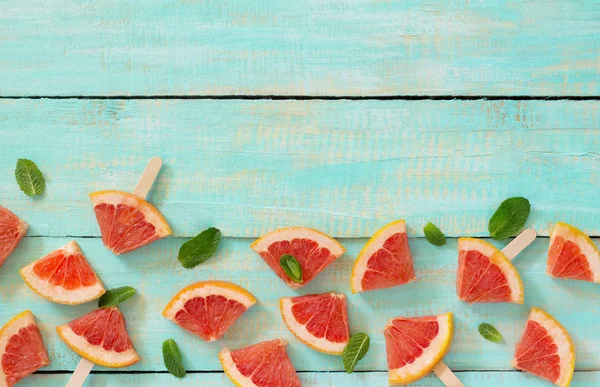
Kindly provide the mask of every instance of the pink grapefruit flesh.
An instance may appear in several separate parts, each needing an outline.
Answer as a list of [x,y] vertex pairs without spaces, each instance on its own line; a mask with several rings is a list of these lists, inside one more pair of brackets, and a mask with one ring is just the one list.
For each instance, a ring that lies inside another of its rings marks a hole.
[[224,370],[228,377],[232,380],[235,385],[242,387],[271,387],[275,386],[288,387],[300,387],[301,383],[291,362],[285,349],[287,342],[282,339],[275,339],[275,340],[258,343],[242,349],[231,351],[226,348],[221,351],[219,357]]
[[534,307],[531,311],[523,335],[517,345],[512,363],[515,368],[525,371],[547,380],[561,387],[567,387],[570,383],[574,372],[575,354],[572,342],[566,330],[551,316],[542,310]]
[[[329,265],[343,254],[345,250],[342,245],[327,235],[313,229],[301,227],[291,227],[277,230],[262,237],[252,244],[251,248],[258,253],[277,275],[292,288],[298,288],[308,283]],[[302,280],[299,284],[290,279],[281,267],[280,260],[283,255],[293,255],[299,263],[302,270]]]
[[289,330],[303,343],[318,351],[337,355],[341,354],[348,343],[350,335],[349,330],[347,307],[347,302],[344,294],[331,292],[330,293],[280,298],[280,309],[285,323]]
[[12,386],[42,367],[49,365],[50,361],[47,354],[40,331],[33,315],[30,311],[26,311],[16,316],[3,327],[0,331],[0,386]]
[[473,238],[460,238],[458,244],[459,253],[456,289],[459,299],[466,302],[473,303],[507,302],[523,304],[523,287],[521,279],[516,269],[504,254],[492,245],[482,240]]
[[550,244],[547,261],[547,272],[551,277],[600,283],[600,252],[594,243],[588,236],[578,229],[570,225],[563,223],[557,223],[550,236]]
[[13,213],[0,205],[0,267],[15,249],[28,230],[28,225]]

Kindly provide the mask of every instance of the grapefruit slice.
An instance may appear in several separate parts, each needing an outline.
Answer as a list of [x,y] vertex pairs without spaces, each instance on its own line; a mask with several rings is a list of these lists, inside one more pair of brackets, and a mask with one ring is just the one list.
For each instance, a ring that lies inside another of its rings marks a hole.
[[50,361],[47,354],[40,331],[33,315],[28,309],[13,318],[0,330],[0,359],[1,363],[0,372],[0,386],[13,386],[22,379],[28,376],[40,368],[49,365]]
[[28,230],[28,225],[13,213],[0,205],[0,267],[4,262],[11,253],[12,253]]
[[131,342],[123,315],[117,307],[111,307],[97,309],[64,325],[58,326],[56,329],[59,336],[74,352],[96,364],[113,368],[127,367],[139,361],[140,359]]
[[482,240],[473,238],[460,238],[458,242],[459,257],[456,288],[459,299],[469,303],[480,303],[503,302],[522,304],[524,300],[523,285],[519,274],[508,258],[494,246]]
[[303,343],[318,351],[335,355],[340,355],[348,343],[350,335],[349,331],[346,296],[340,293],[330,293],[291,297],[284,297],[280,299],[280,310],[284,321],[289,330]]
[[[251,244],[251,248],[258,253],[277,275],[292,288],[299,288],[308,283],[330,264],[342,255],[345,251],[344,247],[331,237],[316,230],[302,227],[281,228],[264,236]],[[302,270],[302,281],[298,284],[290,279],[280,266],[280,256],[288,254],[294,256],[299,263]]]
[[124,192],[114,191],[101,191],[90,194],[91,199],[105,246],[118,255],[130,252],[171,234],[171,230],[165,218],[148,202],[134,195]]
[[404,220],[399,220],[385,226],[373,235],[360,252],[354,264],[351,279],[351,288],[353,293],[402,285],[414,281],[416,277],[406,231],[406,226]]
[[162,315],[186,330],[209,342],[219,340],[240,316],[256,302],[256,298],[246,290],[239,286],[232,283],[221,281],[207,281],[193,284],[184,288],[171,300],[163,311]]
[[22,268],[19,272],[28,286],[39,295],[55,303],[68,304],[82,304],[98,298],[105,293],[105,289],[93,270],[88,263],[76,242],[72,241],[61,248],[34,262]]
[[384,331],[387,355],[389,383],[393,385],[402,385],[414,382],[429,374],[437,363],[444,357],[451,345],[453,330],[452,312],[437,316],[413,317],[412,318],[398,317],[391,320],[387,325]]
[[512,364],[514,368],[525,371],[551,382],[561,387],[569,386],[574,372],[575,358],[574,346],[568,333],[553,317],[539,308],[533,307],[528,318],[523,336],[517,344]]
[[287,342],[282,339],[276,339],[271,341],[265,341],[242,349],[231,351],[225,347],[219,354],[220,361],[226,374],[236,386],[243,387],[270,387],[274,386],[291,387],[300,387],[301,383],[291,362],[285,349]]
[[570,225],[558,222],[551,233],[547,264],[547,273],[552,277],[586,281],[600,283],[600,253],[597,247],[588,236],[578,229]]

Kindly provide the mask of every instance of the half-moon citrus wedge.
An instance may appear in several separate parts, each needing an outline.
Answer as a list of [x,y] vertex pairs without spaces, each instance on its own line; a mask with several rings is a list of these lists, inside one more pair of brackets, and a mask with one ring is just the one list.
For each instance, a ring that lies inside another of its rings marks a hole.
[[28,225],[13,213],[0,205],[0,267],[4,262],[11,253],[12,253],[28,230]]
[[353,293],[402,285],[416,280],[412,257],[408,242],[405,221],[400,219],[385,226],[374,234],[359,254],[354,264],[351,277],[351,288]]
[[472,238],[460,238],[458,242],[458,249],[459,253],[456,290],[460,300],[470,303],[480,303],[503,302],[522,304],[524,300],[523,285],[519,273],[507,257],[493,245],[480,239]]
[[64,304],[80,304],[88,302],[97,298],[104,294],[105,290],[101,282],[87,261],[76,242],[72,241],[61,248],[52,252],[46,256],[22,268],[19,272],[28,286],[36,293],[52,302]]
[[600,252],[596,246],[588,236],[578,229],[570,225],[558,222],[553,229],[550,236],[550,245],[548,253],[547,266],[547,273],[552,277],[600,283]]
[[350,338],[348,319],[346,295],[339,293],[329,292],[331,293],[309,295],[293,297],[284,297],[280,299],[280,308],[283,319],[288,328],[301,342],[318,351],[335,355],[341,355]]
[[165,218],[160,214],[156,208],[146,201],[134,195],[124,192],[113,190],[95,192],[89,195],[91,199],[102,236],[103,244],[117,255],[125,254],[172,234],[171,230]]
[[0,372],[0,386],[12,386],[24,378],[28,376],[40,368],[50,364],[47,352],[44,345],[43,340],[33,315],[28,309],[13,318],[0,330],[0,359],[1,363]]
[[387,325],[384,332],[387,354],[389,383],[393,385],[404,385],[417,381],[431,372],[434,367],[445,355],[449,349],[452,341],[453,329],[452,312],[436,316],[414,317],[398,317],[391,320]]
[[237,387],[270,387],[274,386],[289,387],[300,387],[301,383],[291,362],[285,349],[287,342],[282,339],[277,339],[270,341],[266,341],[244,348],[232,351],[226,348],[221,351],[219,355],[221,364],[226,374]]
[[190,285],[181,290],[168,304],[164,310],[162,315],[176,324],[206,341],[216,341],[222,337],[236,320],[257,301],[253,295],[241,287],[232,283],[221,281],[205,281]]
[[56,329],[59,336],[74,352],[96,364],[113,368],[127,367],[141,360],[131,342],[123,315],[117,307],[109,307],[97,309],[64,325],[58,326]]
[[[290,228],[283,228],[272,232],[260,238],[251,244],[251,248],[258,253],[277,275],[292,288],[300,288],[309,282],[328,266],[345,252],[345,248],[338,242],[331,237],[316,230],[302,227],[292,227]],[[283,255],[292,255],[298,262],[302,271],[302,278],[299,283],[292,281],[281,267],[280,260]]]
[[512,364],[515,368],[532,374],[549,381],[561,387],[569,386],[574,372],[575,358],[574,346],[568,333],[552,316],[539,308],[533,307],[528,318],[523,336],[517,344]]

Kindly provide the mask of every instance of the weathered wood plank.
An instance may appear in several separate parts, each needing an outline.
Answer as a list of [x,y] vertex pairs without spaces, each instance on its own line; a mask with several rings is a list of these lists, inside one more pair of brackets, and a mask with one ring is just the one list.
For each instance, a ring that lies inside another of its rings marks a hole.
[[[217,354],[222,347],[238,348],[263,340],[284,336],[290,343],[289,351],[297,370],[314,371],[342,370],[341,358],[315,352],[302,344],[289,333],[279,314],[278,297],[297,294],[275,276],[258,256],[249,249],[250,239],[225,238],[218,254],[209,261],[193,270],[184,270],[176,259],[178,249],[185,239],[175,238],[164,240],[125,257],[115,257],[103,247],[100,238],[86,238],[77,240],[107,288],[126,285],[135,286],[140,293],[122,306],[134,344],[144,360],[130,369],[138,370],[163,370],[161,343],[168,338],[174,338],[181,347],[187,368],[191,370],[220,370]],[[421,238],[410,240],[418,281],[402,287],[355,295],[350,295],[349,282],[352,263],[366,239],[342,240],[349,252],[298,293],[304,294],[337,291],[347,293],[351,331],[366,331],[371,337],[371,350],[358,366],[358,370],[386,370],[385,345],[381,332],[389,318],[396,316],[436,314],[448,311],[454,311],[456,329],[452,349],[445,361],[456,370],[509,370],[515,344],[522,332],[530,307],[538,306],[553,314],[570,332],[575,344],[578,370],[600,370],[600,358],[596,355],[600,344],[600,307],[596,301],[600,287],[596,284],[554,280],[545,274],[545,262],[548,238],[540,238],[517,259],[516,265],[522,276],[525,288],[525,305],[467,305],[457,300],[454,289],[457,260],[456,239],[450,239],[445,247],[438,248]],[[64,345],[54,332],[54,326],[67,322],[94,308],[95,303],[75,307],[52,304],[35,295],[24,283],[17,272],[19,268],[69,241],[68,238],[25,238],[24,242],[0,269],[0,323],[4,323],[15,314],[29,307],[37,316],[53,362],[49,370],[73,370],[77,363],[77,356]],[[259,303],[247,312],[219,342],[207,343],[192,336],[161,316],[161,312],[172,296],[185,285],[207,279],[230,280],[248,289],[259,298]],[[483,340],[476,330],[481,322],[492,323],[504,336],[507,342],[499,345]]]
[[[150,198],[164,213],[178,236],[191,236],[210,224],[218,227],[228,236],[255,237],[281,226],[302,225],[314,227],[339,237],[368,237],[386,222],[405,217],[413,236],[422,235],[421,227],[428,221],[434,221],[448,235],[487,235],[487,221],[503,198],[520,194],[530,199],[534,207],[528,223],[544,236],[555,221],[566,221],[600,236],[600,214],[598,165],[600,161],[600,101],[331,101],[97,100],[4,100],[0,102],[0,204],[9,207],[32,225],[29,235],[60,236],[96,236],[100,234],[86,194],[99,189],[132,190],[149,157],[161,155],[166,163]],[[14,180],[14,168],[17,158],[28,157],[37,162],[47,177],[47,193],[43,198],[32,200],[20,192]]]
[[109,0],[82,2],[77,0],[4,0],[0,9],[0,96],[49,95],[333,95],[350,96],[373,95],[598,95],[600,91],[600,44],[598,26],[600,11],[596,0],[452,1],[443,0],[377,1],[366,0],[252,1]]
[[[167,386],[234,386],[223,373],[211,374],[189,374],[182,380],[178,380],[170,375],[160,374],[92,374],[86,383],[86,387],[119,385],[124,386],[146,386],[150,385]],[[299,375],[303,386],[338,386],[342,387],[353,386],[360,387],[387,386],[387,373],[383,372],[373,373],[355,373],[351,375],[340,373],[303,373]],[[458,375],[466,386],[510,387],[548,387],[548,382],[523,373],[507,372],[462,372]],[[65,385],[70,375],[58,374],[35,374],[19,384],[21,386],[30,386],[61,387]],[[570,387],[587,387],[600,384],[600,372],[576,372]],[[444,386],[433,375],[410,385],[413,387],[421,387]]]

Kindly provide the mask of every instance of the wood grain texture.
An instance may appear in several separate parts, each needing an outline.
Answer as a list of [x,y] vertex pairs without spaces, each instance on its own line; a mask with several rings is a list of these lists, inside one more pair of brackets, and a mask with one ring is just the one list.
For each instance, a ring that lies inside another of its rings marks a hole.
[[[438,314],[452,310],[455,317],[455,333],[452,348],[444,360],[453,370],[509,370],[515,344],[522,333],[531,305],[543,308],[561,322],[571,334],[576,350],[578,370],[600,370],[600,359],[596,353],[600,343],[600,306],[594,301],[600,288],[597,284],[552,279],[545,274],[548,238],[538,238],[515,262],[525,284],[525,305],[468,305],[459,301],[455,293],[455,279],[457,262],[456,239],[450,239],[444,247],[434,247],[423,238],[411,239],[410,244],[415,263],[417,282],[400,287],[354,295],[350,293],[349,281],[352,263],[367,239],[341,240],[349,251],[299,292],[289,289],[249,247],[250,239],[230,238],[224,239],[217,255],[193,270],[183,269],[177,260],[177,252],[185,238],[166,239],[123,257],[114,256],[102,244],[100,238],[86,238],[76,240],[107,288],[129,285],[137,289],[139,293],[121,306],[134,344],[143,360],[127,370],[164,371],[160,346],[165,339],[172,338],[179,344],[187,369],[192,370],[221,370],[217,354],[224,346],[234,349],[281,336],[289,341],[289,352],[296,369],[303,371],[343,371],[341,358],[316,352],[302,344],[287,330],[280,316],[278,300],[283,296],[339,291],[347,294],[351,332],[367,332],[371,338],[371,348],[368,354],[357,366],[358,370],[386,371],[385,345],[382,330],[391,317]],[[95,302],[80,306],[56,305],[42,299],[28,288],[17,273],[19,268],[68,242],[67,238],[25,238],[22,244],[0,269],[0,324],[25,309],[30,309],[37,317],[53,363],[46,370],[74,370],[79,358],[65,346],[54,332],[54,327],[67,322],[95,308]],[[193,336],[161,316],[162,309],[180,289],[193,282],[211,279],[227,280],[238,284],[254,294],[260,301],[241,317],[220,342],[207,343]],[[477,327],[482,322],[492,323],[503,335],[506,343],[497,344],[486,341],[478,334]]]
[[279,95],[346,96],[379,95],[600,95],[600,45],[598,25],[600,10],[596,0],[515,0],[473,1],[421,0],[393,1],[354,0],[266,1],[120,0],[83,1],[77,0],[3,0],[0,8],[0,96],[53,95]]
[[[169,220],[176,236],[190,236],[211,225],[220,228],[226,236],[256,237],[282,226],[302,225],[317,228],[337,237],[367,237],[386,223],[401,218],[407,219],[410,236],[422,236],[422,227],[430,220],[449,236],[487,236],[487,222],[501,201],[510,196],[526,196],[534,208],[527,224],[544,236],[557,220],[574,224],[592,235],[600,235],[599,166],[600,156],[600,101],[341,101],[79,100],[0,100],[0,203],[24,218],[31,226],[29,236],[99,236],[99,231],[87,194],[100,189],[119,189],[131,192],[150,157],[161,156],[165,165],[149,198]],[[14,178],[15,160],[25,157],[36,161],[47,178],[47,191],[43,198],[31,199],[20,192]]]
[[[160,374],[121,374],[117,375],[103,374],[92,374],[86,383],[86,387],[125,386],[139,386],[144,387],[149,385],[166,386],[234,386],[224,374],[210,374],[188,374],[184,380],[178,380],[170,375]],[[346,387],[351,386],[362,387],[387,386],[387,373],[382,372],[374,373],[357,373],[350,375],[339,373],[303,373],[299,375],[303,386],[333,386]],[[466,387],[475,387],[484,385],[488,387],[548,387],[550,383],[523,373],[507,372],[493,372],[489,373],[469,372],[462,372],[458,374]],[[58,375],[36,374],[22,382],[18,385],[24,387],[28,386],[63,387],[68,379],[68,375]],[[600,372],[576,372],[570,387],[587,387],[600,384]],[[432,375],[410,385],[412,387],[443,387],[440,381]]]

